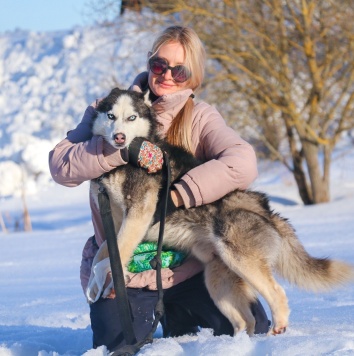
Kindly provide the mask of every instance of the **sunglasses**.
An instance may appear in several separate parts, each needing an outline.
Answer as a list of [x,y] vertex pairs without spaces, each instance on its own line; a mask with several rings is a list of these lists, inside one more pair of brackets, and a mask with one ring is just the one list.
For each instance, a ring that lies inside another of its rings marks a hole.
[[169,66],[167,61],[161,58],[157,57],[153,57],[149,59],[149,66],[152,73],[156,75],[161,75],[167,72],[168,69],[172,70],[171,71],[172,78],[173,78],[175,82],[182,83],[186,81],[190,78],[191,74],[188,68],[182,65],[178,65],[174,67]]

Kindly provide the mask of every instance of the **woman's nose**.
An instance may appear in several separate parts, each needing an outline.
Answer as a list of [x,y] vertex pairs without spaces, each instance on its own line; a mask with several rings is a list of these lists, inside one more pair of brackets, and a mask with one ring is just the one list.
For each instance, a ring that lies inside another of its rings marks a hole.
[[163,75],[166,80],[173,80],[172,73],[170,69],[167,69],[165,73]]

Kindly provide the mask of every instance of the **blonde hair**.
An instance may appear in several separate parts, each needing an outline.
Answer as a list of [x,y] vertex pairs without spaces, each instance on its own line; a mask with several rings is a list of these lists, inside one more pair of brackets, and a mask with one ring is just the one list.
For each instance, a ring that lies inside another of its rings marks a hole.
[[[185,61],[184,65],[190,70],[191,76],[186,83],[188,87],[194,91],[200,87],[203,81],[204,77],[205,62],[206,58],[205,50],[201,41],[195,31],[191,28],[179,26],[172,26],[167,28],[158,36],[153,44],[150,58],[156,54],[162,46],[172,42],[176,42],[181,44],[185,53]],[[171,125],[166,135],[167,141],[172,144],[183,147],[193,153],[194,149],[191,138],[192,113],[194,108],[193,98],[189,97],[185,105],[176,116],[173,120]]]

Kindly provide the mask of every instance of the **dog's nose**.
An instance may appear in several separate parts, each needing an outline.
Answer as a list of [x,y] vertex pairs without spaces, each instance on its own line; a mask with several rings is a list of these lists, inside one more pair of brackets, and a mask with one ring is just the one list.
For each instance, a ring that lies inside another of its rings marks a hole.
[[121,144],[125,143],[126,139],[126,135],[123,133],[116,133],[118,134],[114,134],[114,140],[117,144]]

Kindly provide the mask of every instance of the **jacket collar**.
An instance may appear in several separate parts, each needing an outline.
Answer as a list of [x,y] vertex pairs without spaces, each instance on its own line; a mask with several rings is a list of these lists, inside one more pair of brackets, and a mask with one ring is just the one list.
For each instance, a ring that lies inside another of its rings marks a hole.
[[[192,89],[186,89],[170,94],[164,95],[155,100],[152,104],[152,106],[155,111],[157,115],[157,119],[163,126],[163,131],[165,134],[170,126],[173,119],[183,107],[190,96],[194,96]],[[138,75],[135,79],[130,89],[135,91],[142,92],[148,89],[148,72],[143,72]]]
[[186,89],[174,93],[161,96],[157,100],[152,103],[152,107],[153,107],[157,115],[158,120],[165,126],[166,125],[169,127],[173,119],[183,107],[190,96],[193,95],[193,91],[190,89]]

